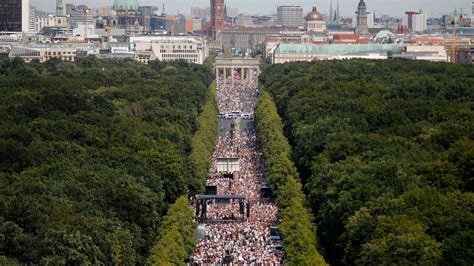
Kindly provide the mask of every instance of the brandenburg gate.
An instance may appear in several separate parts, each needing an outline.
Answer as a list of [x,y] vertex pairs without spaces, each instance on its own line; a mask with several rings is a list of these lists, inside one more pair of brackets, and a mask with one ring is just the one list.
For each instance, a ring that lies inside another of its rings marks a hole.
[[217,57],[215,60],[215,69],[217,78],[223,75],[224,79],[230,75],[233,83],[234,79],[233,72],[239,72],[243,81],[243,82],[250,81],[255,77],[256,79],[260,73],[260,60],[251,58],[227,58]]

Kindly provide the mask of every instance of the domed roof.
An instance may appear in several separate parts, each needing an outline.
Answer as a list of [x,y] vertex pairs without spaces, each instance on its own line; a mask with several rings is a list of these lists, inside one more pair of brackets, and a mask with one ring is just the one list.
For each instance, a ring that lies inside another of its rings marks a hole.
[[379,32],[375,35],[375,39],[382,39],[387,38],[395,35],[390,31],[386,30],[383,30]]
[[317,10],[316,6],[314,6],[312,10],[306,17],[306,21],[320,21],[324,20],[322,16]]
[[139,5],[137,0],[114,0],[113,7],[114,10],[127,10],[134,11],[138,10]]
[[361,0],[358,5],[359,8],[364,7],[366,7],[366,5],[364,1],[365,0]]

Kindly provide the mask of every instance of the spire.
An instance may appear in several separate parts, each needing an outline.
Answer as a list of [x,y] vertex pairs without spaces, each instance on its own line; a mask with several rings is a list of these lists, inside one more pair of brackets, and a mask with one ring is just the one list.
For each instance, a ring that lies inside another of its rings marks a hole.
[[336,13],[337,11],[336,15],[337,13],[336,18],[337,22],[341,21],[340,20],[340,11],[339,4],[339,0],[337,0],[337,9]]
[[224,17],[228,17],[227,12],[227,7],[225,3],[224,10]]
[[332,0],[330,1],[330,5],[329,18],[328,17],[329,22],[332,22],[333,20],[333,16],[332,18],[333,14],[333,4]]

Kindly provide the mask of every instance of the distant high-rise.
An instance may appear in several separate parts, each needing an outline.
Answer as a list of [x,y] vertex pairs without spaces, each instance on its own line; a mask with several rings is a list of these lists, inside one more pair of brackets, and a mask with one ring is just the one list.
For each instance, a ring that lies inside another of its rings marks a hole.
[[77,8],[76,7],[74,4],[66,4],[66,15],[68,15],[72,14],[73,10]]
[[56,16],[66,16],[66,9],[65,0],[56,0]]
[[422,10],[418,12],[410,11],[406,11],[405,14],[406,15],[402,22],[402,25],[405,26],[408,31],[413,32],[422,32],[426,30],[427,28],[427,24],[426,17]]
[[472,1],[471,6],[471,27],[474,27],[474,1]]
[[36,11],[36,7],[30,5],[29,12],[29,25],[28,32],[34,32],[35,30],[35,23]]
[[375,26],[375,12],[367,12],[367,22],[368,28],[374,28]]
[[202,7],[191,7],[191,16],[194,18],[199,18],[202,20],[204,20],[209,21],[210,15],[210,7],[200,8]]
[[30,7],[29,0],[0,0],[0,31],[19,32],[28,32],[30,24]]
[[357,34],[366,34],[368,33],[367,14],[367,8],[365,3],[364,0],[360,0],[357,11],[357,23],[356,28],[355,30]]
[[278,6],[277,11],[277,24],[281,26],[288,27],[302,27],[304,23],[303,12],[303,8],[300,6]]
[[225,22],[224,13],[224,0],[212,0],[210,1],[211,5],[211,11],[210,9],[211,17],[209,32],[209,36],[213,39],[217,39],[219,35],[221,30],[224,28],[224,20]]
[[412,31],[417,32],[423,32],[427,30],[427,22],[425,14],[421,11],[419,13],[413,16],[413,18]]

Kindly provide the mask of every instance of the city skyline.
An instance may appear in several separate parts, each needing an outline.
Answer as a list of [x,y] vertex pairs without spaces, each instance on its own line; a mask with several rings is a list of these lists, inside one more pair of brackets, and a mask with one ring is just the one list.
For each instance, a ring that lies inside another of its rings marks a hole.
[[[460,13],[461,7],[465,13],[470,14],[470,1],[464,0],[455,0],[451,1],[439,0],[366,0],[369,12],[375,12],[377,16],[383,14],[395,16],[402,16],[405,10],[417,11],[421,9],[429,16],[433,15],[435,17],[445,13],[451,13],[456,7]],[[227,0],[226,4],[230,6],[238,8],[240,12],[251,14],[274,14],[278,5],[299,5],[303,7],[305,12],[309,12],[314,4],[320,12],[324,13],[328,13],[329,9],[330,0],[319,1],[305,0],[296,1],[282,0],[259,0],[257,5],[254,0]],[[190,14],[190,7],[204,7],[209,6],[209,0],[197,0],[193,1],[187,0],[139,0],[140,5],[155,5],[161,7],[164,2],[167,13],[174,14],[178,12],[184,14]],[[341,13],[342,16],[350,16],[354,14],[357,6],[358,0],[339,0]],[[114,0],[67,0],[66,3],[77,4],[85,4],[91,7],[111,6]],[[55,11],[55,0],[30,0],[32,5],[34,5],[38,8],[47,11]],[[333,0],[334,5],[338,0]]]

